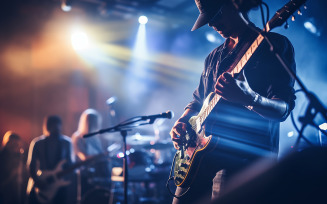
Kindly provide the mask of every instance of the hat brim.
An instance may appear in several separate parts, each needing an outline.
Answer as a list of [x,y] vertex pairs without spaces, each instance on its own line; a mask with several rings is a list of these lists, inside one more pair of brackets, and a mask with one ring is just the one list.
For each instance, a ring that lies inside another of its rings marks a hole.
[[205,13],[200,13],[200,14],[197,19],[192,28],[191,31],[193,31],[207,24],[207,22],[208,24],[211,18]]

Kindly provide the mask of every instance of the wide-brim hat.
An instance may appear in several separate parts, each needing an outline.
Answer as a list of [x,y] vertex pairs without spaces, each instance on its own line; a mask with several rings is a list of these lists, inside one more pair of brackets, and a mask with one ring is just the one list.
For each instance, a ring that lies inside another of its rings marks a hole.
[[216,14],[219,10],[224,4],[228,0],[195,0],[196,6],[197,6],[200,13],[196,21],[193,26],[192,30],[190,31],[193,31],[207,24]]

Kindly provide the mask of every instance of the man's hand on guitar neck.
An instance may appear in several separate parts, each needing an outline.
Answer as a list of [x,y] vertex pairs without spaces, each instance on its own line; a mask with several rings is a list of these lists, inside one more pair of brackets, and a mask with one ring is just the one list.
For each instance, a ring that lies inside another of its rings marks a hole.
[[228,101],[246,106],[251,104],[254,101],[256,93],[251,89],[244,75],[243,73],[243,75],[244,81],[241,81],[233,78],[233,77],[230,73],[226,72],[225,72],[221,75],[220,75],[215,86],[215,92],[223,98]]
[[234,79],[230,73],[224,72],[218,79],[215,88],[215,92],[223,98],[228,101],[235,103],[240,104],[257,113],[263,117],[267,119],[279,121],[284,121],[287,117],[289,113],[289,109],[288,104],[284,100],[277,98],[271,98],[271,99],[261,96],[250,88],[243,71],[241,77],[243,80]]
[[174,147],[178,150],[180,149],[180,145],[179,141],[181,137],[185,136],[187,131],[188,120],[193,116],[197,114],[197,112],[190,109],[186,109],[182,116],[176,121],[170,132],[170,135],[173,142]]

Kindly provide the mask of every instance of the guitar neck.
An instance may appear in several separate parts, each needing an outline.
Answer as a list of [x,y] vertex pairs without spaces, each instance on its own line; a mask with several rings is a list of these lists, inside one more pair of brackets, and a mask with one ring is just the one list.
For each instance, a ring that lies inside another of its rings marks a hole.
[[[258,36],[247,50],[246,52],[238,62],[233,68],[228,70],[232,75],[233,76],[238,73],[240,73],[243,68],[249,60],[253,54],[257,49],[261,43],[264,38],[260,33]],[[204,110],[204,111],[199,114],[197,123],[202,125],[213,109],[220,100],[221,98],[221,96],[217,94],[214,94],[214,96],[208,105]]]
[[233,77],[235,73],[240,73],[243,68],[252,56],[253,54],[257,49],[261,43],[264,38],[260,33],[258,36],[247,50],[246,52],[238,62],[234,68],[228,70],[232,75]]

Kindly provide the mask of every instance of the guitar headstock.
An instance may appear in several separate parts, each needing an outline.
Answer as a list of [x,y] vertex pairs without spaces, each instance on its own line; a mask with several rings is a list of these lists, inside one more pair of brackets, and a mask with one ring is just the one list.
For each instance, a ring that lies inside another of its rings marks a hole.
[[[267,32],[275,28],[284,24],[290,16],[292,16],[294,12],[300,9],[300,7],[308,0],[291,0],[275,13],[275,14],[267,24]],[[301,15],[301,12],[298,12],[299,15]]]

